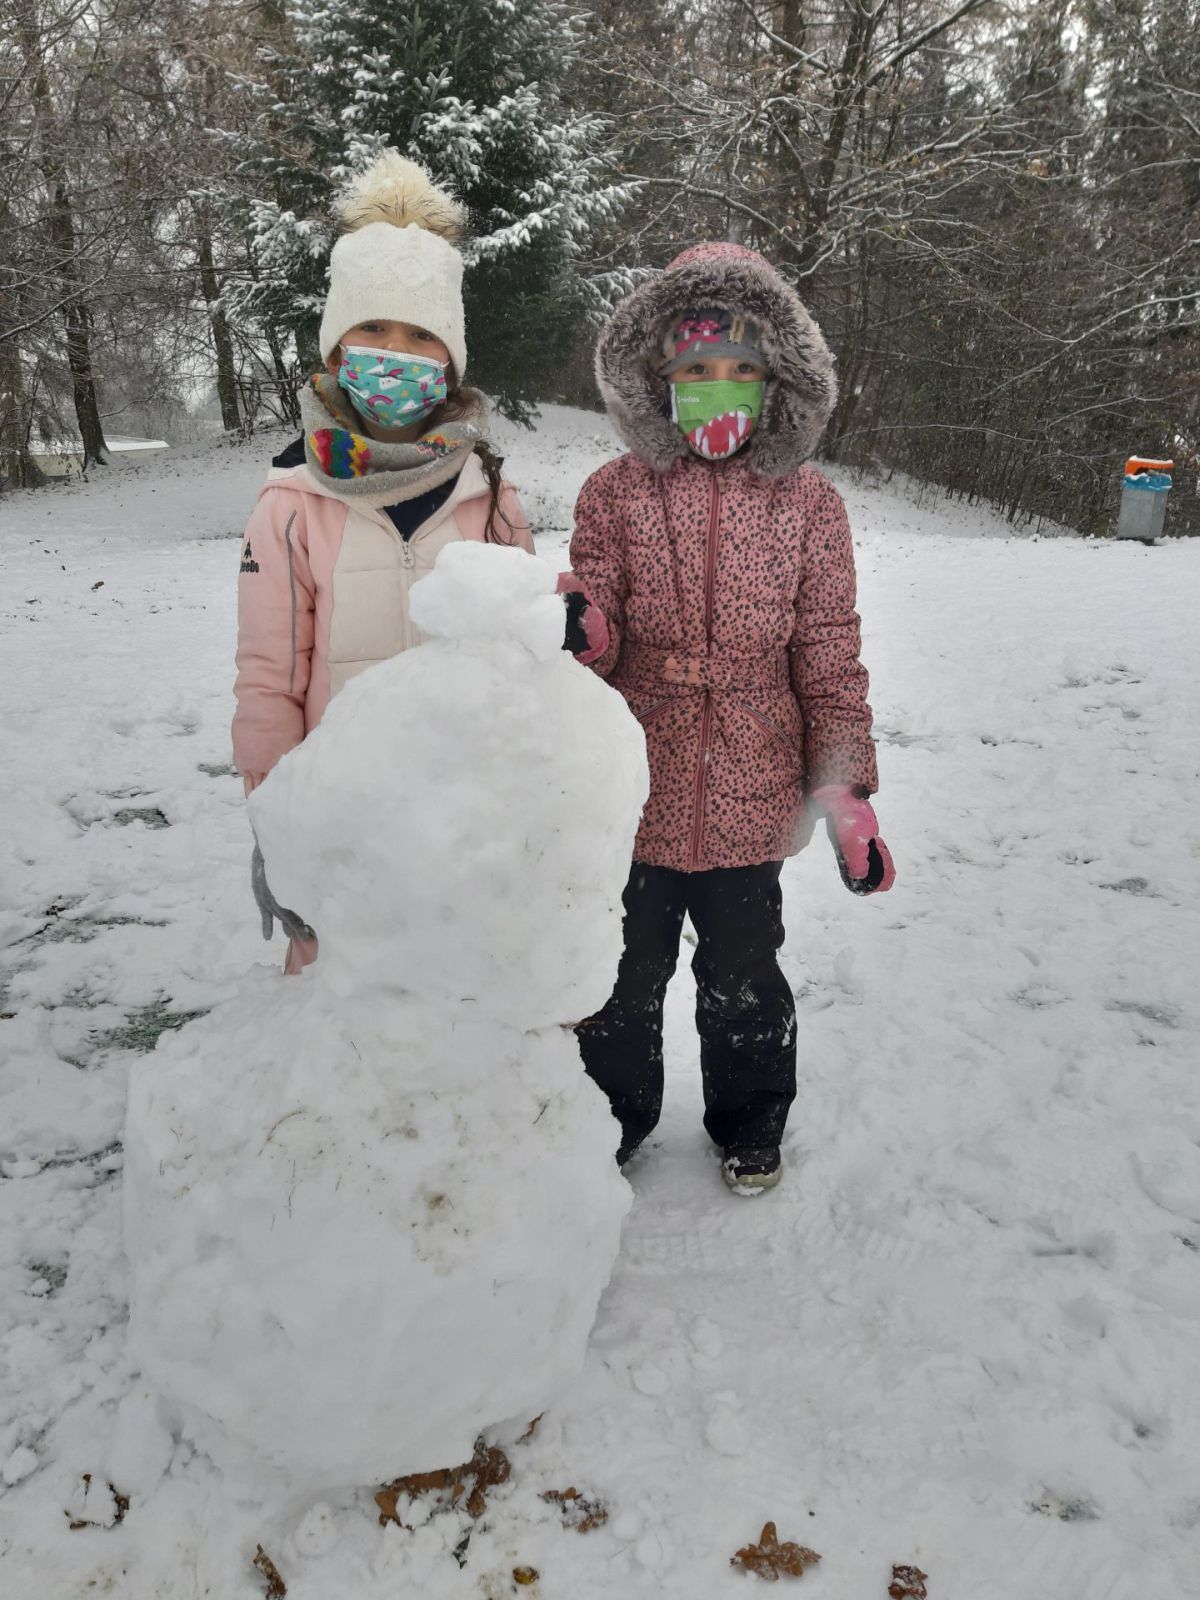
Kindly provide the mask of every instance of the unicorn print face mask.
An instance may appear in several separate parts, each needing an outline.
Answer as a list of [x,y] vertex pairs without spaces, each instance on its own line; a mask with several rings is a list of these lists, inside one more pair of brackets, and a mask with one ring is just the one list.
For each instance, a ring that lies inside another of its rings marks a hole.
[[446,400],[447,392],[446,367],[426,357],[365,347],[344,346],[337,381],[361,415],[384,428],[403,428],[422,420]]

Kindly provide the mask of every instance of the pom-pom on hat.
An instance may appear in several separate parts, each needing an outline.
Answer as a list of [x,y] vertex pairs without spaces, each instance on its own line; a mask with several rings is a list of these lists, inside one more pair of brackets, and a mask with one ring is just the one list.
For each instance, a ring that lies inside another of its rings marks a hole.
[[464,377],[467,359],[462,291],[463,261],[455,243],[465,231],[465,208],[449,194],[435,185],[425,168],[390,149],[347,184],[334,201],[334,212],[344,231],[333,246],[330,263],[330,286],[320,325],[320,350],[326,360],[349,328],[374,318],[401,321],[428,329],[447,344],[458,380]]

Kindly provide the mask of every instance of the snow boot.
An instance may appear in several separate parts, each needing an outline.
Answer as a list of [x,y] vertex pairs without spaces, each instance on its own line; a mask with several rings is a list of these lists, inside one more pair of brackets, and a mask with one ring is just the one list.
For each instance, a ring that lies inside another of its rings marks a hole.
[[782,1164],[779,1146],[751,1147],[727,1148],[723,1154],[722,1173],[726,1183],[732,1192],[749,1197],[753,1197],[778,1184],[782,1176]]

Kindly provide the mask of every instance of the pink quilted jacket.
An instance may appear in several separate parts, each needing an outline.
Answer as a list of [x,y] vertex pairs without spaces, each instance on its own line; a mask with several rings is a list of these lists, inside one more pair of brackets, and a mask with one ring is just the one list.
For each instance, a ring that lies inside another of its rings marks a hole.
[[693,456],[678,457],[663,471],[629,453],[601,467],[585,484],[577,505],[571,564],[609,618],[610,648],[593,666],[621,691],[646,731],[652,786],[634,851],[637,860],[686,872],[749,865],[784,858],[808,841],[804,792],[832,782],[877,787],[866,672],[860,663],[852,544],[842,499],[829,481],[809,464],[778,476],[758,476],[747,453],[715,465]]

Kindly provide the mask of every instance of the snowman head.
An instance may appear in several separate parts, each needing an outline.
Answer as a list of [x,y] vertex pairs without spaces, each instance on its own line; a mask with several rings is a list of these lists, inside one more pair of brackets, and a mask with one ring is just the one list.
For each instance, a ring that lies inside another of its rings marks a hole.
[[566,617],[555,573],[546,563],[522,550],[461,540],[447,546],[438,559],[434,572],[413,588],[410,603],[411,617],[425,633],[448,640],[487,645],[503,640],[518,641],[539,660],[551,660],[562,653]]
[[412,613],[430,641],[365,671],[334,697],[320,725],[279,764],[251,798],[251,811],[275,896],[310,921],[321,941],[320,959],[305,977],[339,989],[369,992],[403,991],[447,1016],[486,1016],[522,1029],[576,1021],[604,1003],[620,949],[621,896],[648,781],[643,734],[621,696],[563,651],[564,610],[554,570],[536,558],[509,548],[459,542],[446,547],[433,573],[413,587]]

